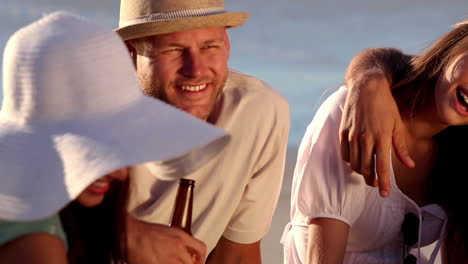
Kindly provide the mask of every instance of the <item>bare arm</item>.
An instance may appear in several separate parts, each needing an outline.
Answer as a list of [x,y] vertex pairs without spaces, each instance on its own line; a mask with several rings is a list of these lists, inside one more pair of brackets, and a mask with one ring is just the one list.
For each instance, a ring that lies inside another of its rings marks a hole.
[[5,264],[15,264],[19,263],[38,264],[68,264],[67,255],[65,246],[63,242],[59,237],[45,233],[39,233],[35,234],[30,234],[15,239],[5,244],[0,247],[0,263]]
[[210,255],[207,261],[207,264],[215,264],[219,263],[228,264],[261,264],[261,258],[260,241],[254,243],[248,244],[242,244],[231,241],[223,237],[222,236],[215,248]]
[[342,264],[346,247],[349,230],[349,226],[345,223],[336,219],[326,218],[317,218],[311,220],[309,224],[306,264]]
[[[355,55],[348,66],[345,75],[345,85],[354,87],[356,83],[366,80],[375,76],[380,76],[386,79],[389,84],[392,85],[399,81],[403,78],[409,67],[409,64],[412,56],[403,53],[397,49],[385,47],[373,48],[364,50]],[[390,86],[386,88],[390,89]]]
[[353,58],[348,67],[345,77],[345,82],[349,89],[340,126],[340,137],[342,158],[350,164],[353,170],[363,175],[367,184],[377,186],[374,168],[376,169],[380,194],[384,197],[388,196],[390,189],[390,152],[392,144],[398,156],[406,166],[413,167],[414,163],[410,157],[405,142],[401,118],[395,101],[391,92],[391,88],[394,83],[400,80],[409,69],[411,57],[396,49],[388,48],[376,48],[362,51]]

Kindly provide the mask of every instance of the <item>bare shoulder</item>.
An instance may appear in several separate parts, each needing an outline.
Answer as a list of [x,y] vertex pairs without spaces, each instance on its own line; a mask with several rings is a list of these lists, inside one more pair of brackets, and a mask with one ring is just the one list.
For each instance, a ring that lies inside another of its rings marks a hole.
[[65,245],[62,239],[54,235],[43,233],[33,233],[35,234],[30,234],[19,237],[1,246],[0,247],[0,263],[8,264],[9,263],[18,263],[41,264],[45,263],[52,264],[67,264],[67,254]]

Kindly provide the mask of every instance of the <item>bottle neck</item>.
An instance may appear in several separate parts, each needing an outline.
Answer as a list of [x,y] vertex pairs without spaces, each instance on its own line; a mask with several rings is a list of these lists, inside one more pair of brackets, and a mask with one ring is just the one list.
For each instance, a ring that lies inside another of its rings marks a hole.
[[183,230],[192,236],[191,228],[193,199],[194,181],[186,179],[181,179],[177,193],[174,208],[170,225],[171,226],[179,228]]

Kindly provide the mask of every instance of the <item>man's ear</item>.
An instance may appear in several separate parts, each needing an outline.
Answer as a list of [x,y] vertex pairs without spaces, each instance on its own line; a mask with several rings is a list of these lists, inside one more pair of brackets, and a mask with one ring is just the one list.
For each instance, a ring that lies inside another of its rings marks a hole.
[[225,43],[228,53],[228,60],[230,56],[230,42],[227,30],[225,28],[224,36],[225,34]]
[[127,48],[131,58],[136,69],[136,67],[137,63],[136,65],[137,56],[136,49],[131,45],[129,41],[126,41],[125,44]]

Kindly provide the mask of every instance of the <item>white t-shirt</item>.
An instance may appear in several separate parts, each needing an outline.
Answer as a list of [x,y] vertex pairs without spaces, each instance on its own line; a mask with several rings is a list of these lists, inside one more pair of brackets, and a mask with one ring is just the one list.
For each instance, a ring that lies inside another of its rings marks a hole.
[[[284,169],[290,121],[289,105],[282,96],[262,81],[236,71],[230,70],[227,82],[222,92],[217,108],[219,112],[215,125],[231,133],[231,141],[223,151],[199,170],[185,177],[195,180],[194,205],[192,216],[192,230],[195,237],[206,243],[209,252],[215,247],[221,236],[238,243],[253,243],[259,241],[269,229],[280,191]],[[151,174],[146,165],[138,165],[131,170],[131,176],[129,209],[132,214],[142,220],[154,223],[169,224],[178,184],[178,182],[159,181]]]
[[320,217],[337,219],[344,222],[350,226],[344,261],[344,263],[358,263],[362,264],[371,263],[387,264],[402,263],[403,255],[403,240],[401,227],[406,212],[414,212],[420,218],[419,246],[428,245],[443,236],[443,228],[446,223],[446,215],[440,206],[433,204],[420,207],[398,189],[393,172],[391,172],[391,195],[387,198],[380,198],[377,188],[367,186],[362,176],[352,171],[349,165],[341,159],[339,140],[339,127],[347,91],[347,87],[342,87],[333,94],[322,104],[308,128],[299,148],[297,162],[294,174],[291,201],[291,222],[287,225],[282,241],[284,245],[285,263],[305,263],[306,256],[309,220]]

